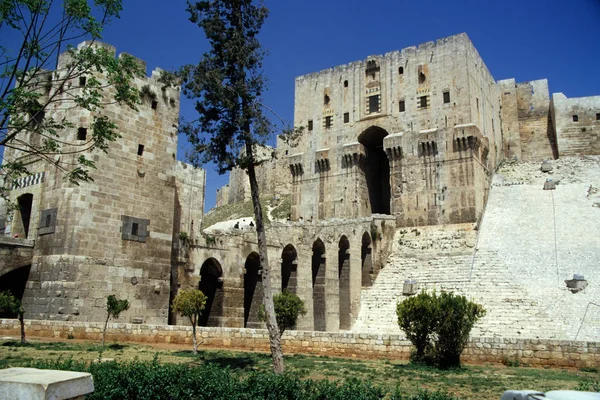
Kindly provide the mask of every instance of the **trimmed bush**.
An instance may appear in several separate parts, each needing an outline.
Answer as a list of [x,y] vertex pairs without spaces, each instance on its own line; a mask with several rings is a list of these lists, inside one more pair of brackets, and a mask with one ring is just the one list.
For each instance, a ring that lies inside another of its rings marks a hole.
[[482,306],[468,300],[463,296],[457,296],[452,293],[442,292],[439,296],[434,292],[430,294],[423,291],[418,295],[397,304],[398,324],[415,347],[415,351],[411,355],[411,361],[435,366],[442,369],[460,367],[460,355],[467,343],[471,329],[476,322],[485,315],[485,310]]

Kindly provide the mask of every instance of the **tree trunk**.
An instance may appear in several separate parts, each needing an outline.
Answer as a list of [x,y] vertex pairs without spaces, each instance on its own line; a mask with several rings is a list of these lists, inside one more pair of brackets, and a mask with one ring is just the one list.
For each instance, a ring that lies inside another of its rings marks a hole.
[[197,354],[198,348],[197,344],[196,331],[196,323],[192,320],[190,319],[192,323],[192,331],[193,349],[193,353],[196,354]]
[[24,318],[24,314],[23,311],[19,311],[18,318],[20,323],[21,331],[21,342],[23,345],[26,341],[25,330]]
[[259,189],[256,177],[252,144],[248,142],[246,144],[246,154],[250,161],[247,169],[250,183],[251,195],[254,211],[260,262],[262,269],[263,303],[265,308],[267,329],[269,334],[270,347],[274,371],[277,374],[284,372],[284,364],[280,333],[277,324],[274,306],[272,290],[270,278],[270,267],[268,260],[266,237],[262,215],[262,211],[259,199]]
[[110,318],[110,314],[109,314],[106,319],[105,324],[102,335],[102,349],[104,349],[105,343],[105,336],[109,319]]

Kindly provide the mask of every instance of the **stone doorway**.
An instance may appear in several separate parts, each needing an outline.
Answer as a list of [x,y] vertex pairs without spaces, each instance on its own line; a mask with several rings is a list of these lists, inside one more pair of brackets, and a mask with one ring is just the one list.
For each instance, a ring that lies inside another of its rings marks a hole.
[[282,256],[281,272],[282,282],[282,291],[287,289],[290,292],[295,294],[297,287],[297,252],[293,245],[289,244],[283,249]]
[[350,246],[348,238],[346,236],[342,236],[339,242],[338,261],[339,302],[339,330],[349,330],[351,326],[350,315]]
[[16,229],[12,232],[23,238],[27,238],[29,232],[33,199],[33,195],[28,193],[20,196],[17,200],[18,206],[19,218],[15,218],[15,222],[18,222],[19,227],[15,226]]
[[357,139],[365,147],[366,153],[366,160],[363,168],[367,185],[371,214],[390,214],[390,202],[391,198],[390,177],[390,168],[388,159],[383,146],[383,139],[389,134],[385,130],[379,127],[373,126],[364,131]]
[[217,260],[213,258],[208,258],[203,264],[200,270],[200,275],[201,279],[199,284],[199,288],[207,297],[205,308],[198,322],[198,326],[221,326],[220,319],[221,321],[223,310],[223,297],[222,270],[221,266]]
[[325,295],[325,276],[326,266],[325,247],[323,243],[319,238],[313,243],[312,266],[312,277],[313,301],[314,331],[326,331],[326,318]]
[[257,329],[261,328],[263,324],[259,321],[258,314],[259,308],[262,303],[262,296],[263,298],[261,271],[260,260],[258,253],[253,252],[246,258],[244,281],[244,327]]

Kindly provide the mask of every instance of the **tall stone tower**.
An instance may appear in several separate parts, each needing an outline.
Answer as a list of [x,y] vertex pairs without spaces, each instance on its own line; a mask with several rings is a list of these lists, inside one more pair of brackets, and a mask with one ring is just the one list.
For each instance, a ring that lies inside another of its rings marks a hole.
[[[111,294],[128,299],[131,305],[124,317],[128,322],[167,323],[172,269],[172,250],[180,231],[192,231],[195,222],[199,229],[202,216],[205,177],[203,170],[197,170],[176,161],[178,119],[179,115],[179,89],[165,86],[158,81],[162,71],[157,69],[148,77],[136,78],[134,84],[142,95],[142,104],[135,110],[113,103],[97,111],[96,115],[105,115],[117,125],[121,138],[110,144],[108,153],[91,153],[98,168],[93,173],[94,181],[76,186],[69,182],[61,171],[34,157],[24,160],[33,174],[14,183],[9,197],[21,208],[10,219],[5,229],[7,234],[36,240],[23,300],[27,318],[96,321],[105,318],[106,297]],[[57,120],[64,118],[76,127],[63,134],[66,141],[84,146],[92,133],[89,126],[95,114],[59,102],[45,113]],[[48,96],[60,90],[58,83],[69,60],[66,52],[60,56],[57,70],[53,72]],[[64,83],[69,88],[78,86],[85,90],[86,79],[81,77]],[[65,162],[79,156],[65,152]],[[93,43],[114,52],[114,47],[105,44]],[[7,157],[21,157],[6,149]],[[96,79],[105,82],[107,78],[99,74]],[[139,61],[145,71],[145,62]]]

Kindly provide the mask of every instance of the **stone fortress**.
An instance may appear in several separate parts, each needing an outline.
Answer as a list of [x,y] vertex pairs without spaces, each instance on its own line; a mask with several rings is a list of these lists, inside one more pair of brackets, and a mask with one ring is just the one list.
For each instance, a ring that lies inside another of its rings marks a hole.
[[[483,304],[489,312],[473,332],[476,336],[600,341],[600,289],[596,281],[600,251],[600,96],[570,99],[561,93],[550,95],[546,79],[516,84],[514,79],[495,81],[465,33],[296,78],[294,125],[305,130],[295,144],[278,139],[275,148],[264,148],[264,156],[277,156],[258,168],[263,197],[290,204],[286,218],[271,221],[266,232],[274,289],[294,291],[305,303],[308,312],[298,323],[297,330],[399,334],[395,313],[396,303],[422,289],[453,290]],[[176,161],[179,94],[175,88],[161,89],[156,70],[152,77],[135,83],[159,94],[135,112],[113,106],[105,112],[118,123],[123,138],[111,146],[109,154],[99,157],[95,183],[73,187],[45,164],[31,159],[33,175],[14,183],[11,198],[21,210],[4,214],[5,236],[0,241],[0,289],[11,288],[23,296],[27,318],[78,321],[102,321],[107,294],[129,299],[133,306],[119,320],[135,324],[178,324],[176,315],[169,315],[169,302],[179,288],[200,288],[208,297],[203,327],[262,328],[257,316],[262,287],[256,235],[249,220],[233,220],[202,229],[205,172]],[[233,170],[229,184],[217,191],[217,206],[233,205],[250,200],[245,171]],[[52,112],[63,113],[84,129],[90,116],[58,108]]]

